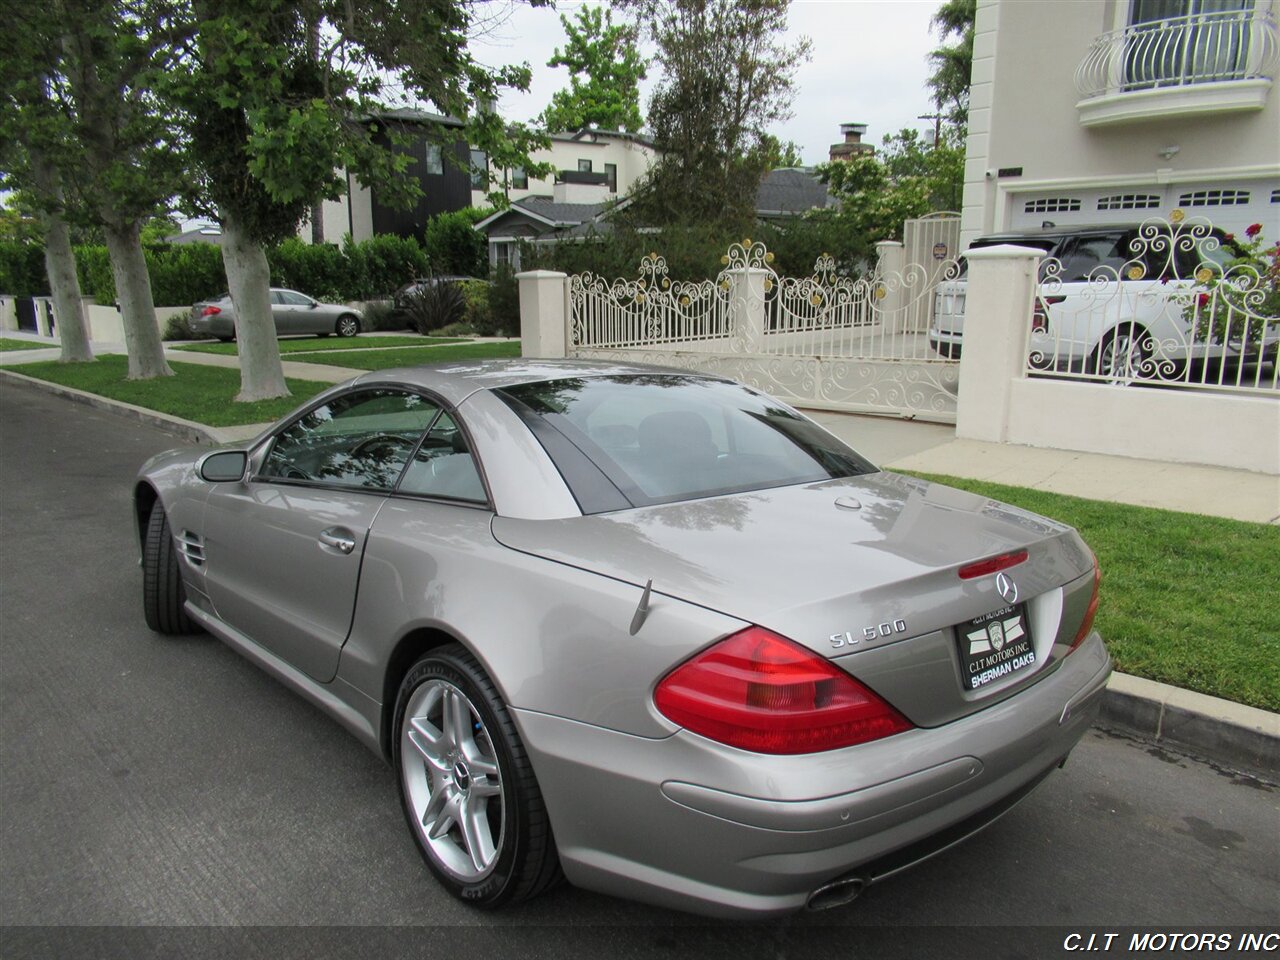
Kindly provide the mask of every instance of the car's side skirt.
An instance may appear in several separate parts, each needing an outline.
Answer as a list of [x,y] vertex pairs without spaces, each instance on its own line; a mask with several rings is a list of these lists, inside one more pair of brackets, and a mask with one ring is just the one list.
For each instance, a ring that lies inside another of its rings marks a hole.
[[257,644],[248,637],[188,600],[185,605],[186,613],[207,631],[331,716],[345,727],[363,744],[380,756],[382,752],[378,734],[378,726],[381,716],[381,705],[350,685],[340,680],[325,684],[316,681]]

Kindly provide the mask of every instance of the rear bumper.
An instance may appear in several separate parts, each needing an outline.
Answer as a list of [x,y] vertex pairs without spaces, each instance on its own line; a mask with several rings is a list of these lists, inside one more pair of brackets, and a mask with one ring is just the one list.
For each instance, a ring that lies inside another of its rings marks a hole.
[[188,325],[193,334],[214,337],[229,337],[234,335],[234,321],[224,313],[210,316],[195,315],[188,318]]
[[849,874],[879,880],[974,833],[1008,810],[1065,758],[1097,716],[1112,663],[1096,633],[1053,672],[1015,696],[942,727],[912,731],[858,747],[797,757],[767,756],[731,749],[684,731],[656,741],[537,713],[513,710],[543,790],[566,875],[579,886],[682,910],[724,917],[782,915],[803,907],[813,889]]

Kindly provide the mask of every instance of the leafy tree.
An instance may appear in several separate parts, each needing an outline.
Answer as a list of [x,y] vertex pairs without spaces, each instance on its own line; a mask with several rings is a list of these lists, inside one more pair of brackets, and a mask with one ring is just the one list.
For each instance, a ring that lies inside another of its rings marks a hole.
[[[168,96],[182,111],[190,142],[188,160],[196,175],[190,204],[214,214],[223,226],[223,252],[229,287],[237,309],[242,375],[240,401],[287,395],[269,304],[269,273],[264,246],[293,234],[317,198],[338,196],[338,169],[350,170],[363,185],[377,185],[382,202],[411,203],[421,189],[402,175],[410,156],[387,148],[379,124],[368,120],[384,109],[378,98],[388,76],[417,98],[455,116],[467,117],[474,102],[492,102],[502,85],[527,86],[528,68],[486,69],[474,61],[465,48],[472,6],[457,0],[365,0],[360,5],[312,0],[240,0],[236,4],[190,0],[195,41],[191,54],[169,76]],[[311,39],[318,35],[326,46],[313,56]]]
[[765,172],[776,169],[787,168],[798,168],[804,166],[799,145],[790,140],[783,142],[769,134],[762,134],[760,149],[764,160]]
[[[946,0],[932,18],[931,25],[939,30],[941,45],[929,54],[934,71],[926,83],[932,89],[935,106],[955,124],[962,126],[967,124],[977,0]],[[953,35],[957,40],[953,43],[944,42]]]
[[839,203],[835,210],[815,211],[810,220],[834,222],[856,240],[847,253],[853,259],[871,259],[876,241],[901,238],[904,221],[936,210],[957,209],[963,189],[964,149],[957,132],[952,131],[935,146],[925,143],[914,129],[904,129],[883,139],[883,147],[875,154],[864,154],[820,166],[817,171]]
[[484,235],[474,229],[474,225],[491,214],[492,210],[468,209],[440,214],[428,221],[424,231],[424,246],[433,272],[440,274],[451,274],[480,277],[487,273],[487,241]]
[[62,53],[58,18],[49,6],[7,4],[0,13],[0,117],[0,188],[19,191],[20,206],[33,213],[44,241],[44,259],[58,321],[62,362],[82,362],[92,360],[71,243],[64,178],[66,171],[76,169],[70,126],[57,109],[50,94]]
[[796,68],[809,57],[811,44],[805,39],[789,46],[781,41],[790,0],[628,0],[655,45],[663,75],[650,101],[649,119],[661,157],[637,192],[630,214],[655,225],[700,221],[745,226],[751,222],[758,183],[769,164],[771,153],[767,127],[789,117]]
[[638,28],[631,24],[614,24],[608,7],[584,7],[578,9],[576,24],[561,13],[560,18],[567,40],[564,49],[558,48],[547,65],[551,67],[564,66],[570,70],[570,88],[556,92],[543,115],[543,123],[550,132],[574,131],[588,127],[633,132],[639,131],[643,123],[639,105],[639,81],[646,77],[646,62],[637,48]]
[[16,194],[0,204],[0,241],[31,243],[40,243],[43,238],[43,230],[37,217],[18,204]]

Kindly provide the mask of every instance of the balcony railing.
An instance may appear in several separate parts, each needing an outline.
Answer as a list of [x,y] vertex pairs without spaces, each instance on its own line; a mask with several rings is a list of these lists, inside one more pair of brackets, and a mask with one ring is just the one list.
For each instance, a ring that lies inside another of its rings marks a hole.
[[1132,25],[1098,37],[1076,70],[1076,85],[1083,99],[1129,92],[1228,81],[1271,79],[1276,67],[1278,51],[1277,26],[1274,16],[1251,9],[1197,14]]

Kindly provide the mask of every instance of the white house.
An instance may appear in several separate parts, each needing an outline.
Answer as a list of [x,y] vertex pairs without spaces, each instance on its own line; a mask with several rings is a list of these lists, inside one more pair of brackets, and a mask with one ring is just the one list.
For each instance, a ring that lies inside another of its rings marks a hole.
[[[553,197],[556,174],[565,171],[603,175],[607,186],[607,200],[626,196],[658,158],[652,139],[642,134],[593,129],[585,129],[577,132],[551,134],[551,148],[534,151],[531,156],[533,161],[551,164],[554,174],[544,179],[530,178],[521,170],[507,171],[509,200],[516,201],[532,196]],[[473,195],[473,205],[488,206],[482,193]]]
[[1275,0],[1072,0],[1068,2],[978,0],[962,220],[961,246],[986,233],[1034,226],[1134,222],[1181,207],[1232,232],[1261,221],[1268,238],[1280,237],[1280,91],[1275,90],[1279,59]]

